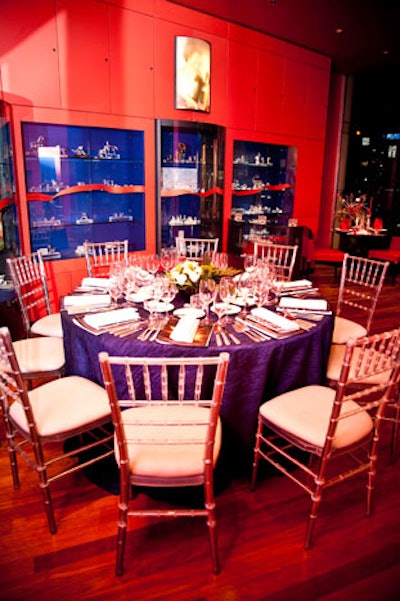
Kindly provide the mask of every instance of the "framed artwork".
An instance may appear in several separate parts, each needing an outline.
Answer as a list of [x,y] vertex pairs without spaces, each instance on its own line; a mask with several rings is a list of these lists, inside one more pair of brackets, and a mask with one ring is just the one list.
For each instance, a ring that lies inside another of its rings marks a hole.
[[176,36],[175,41],[175,109],[192,110],[206,112],[210,112],[210,79],[211,57],[211,47],[210,43],[199,38],[180,36]]

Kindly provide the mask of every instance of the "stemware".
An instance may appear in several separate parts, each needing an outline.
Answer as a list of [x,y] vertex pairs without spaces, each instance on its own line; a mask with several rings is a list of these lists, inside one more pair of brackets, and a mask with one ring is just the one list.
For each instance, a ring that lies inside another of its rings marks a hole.
[[175,283],[165,278],[165,282],[162,293],[161,300],[163,302],[167,304],[167,305],[172,304],[173,299],[174,300],[178,293],[178,289]]
[[157,254],[150,254],[146,256],[146,269],[150,274],[155,275],[159,269],[160,265],[160,259]]
[[168,247],[162,247],[160,253],[160,263],[162,268],[164,272],[168,272],[174,267],[176,259],[176,250]]
[[214,299],[217,291],[216,281],[212,279],[202,279],[199,283],[199,297],[205,309],[206,313],[205,319],[205,323],[210,323],[209,310],[210,306]]
[[222,271],[225,271],[228,267],[228,254],[224,252],[220,252],[215,254],[214,261],[215,267],[216,267]]
[[[229,288],[227,280],[231,278],[222,277],[218,285],[217,289],[217,293],[214,299],[214,302],[212,308],[218,317],[216,325],[220,328],[223,324],[222,320],[228,309],[229,305],[228,300]],[[219,302],[216,302],[218,298],[219,296]]]
[[239,295],[243,300],[243,308],[241,312],[244,317],[248,314],[248,308],[249,300],[252,289],[252,278],[247,272],[243,272],[240,276],[238,280],[237,285]]
[[246,272],[250,274],[254,272],[257,266],[257,257],[253,254],[245,254],[244,259],[244,268]]

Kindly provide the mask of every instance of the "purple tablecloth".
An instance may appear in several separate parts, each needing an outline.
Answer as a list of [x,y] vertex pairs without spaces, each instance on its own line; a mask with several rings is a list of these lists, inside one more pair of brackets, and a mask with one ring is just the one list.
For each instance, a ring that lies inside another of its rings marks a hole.
[[311,330],[289,338],[259,343],[252,342],[242,334],[237,334],[243,344],[220,347],[216,347],[213,336],[209,347],[203,348],[160,344],[156,342],[140,342],[135,334],[121,339],[107,333],[96,336],[86,331],[74,323],[72,317],[62,310],[67,373],[80,375],[102,384],[102,380],[98,357],[99,351],[105,351],[112,355],[145,356],[177,356],[216,355],[223,349],[229,351],[230,359],[226,385],[221,410],[221,416],[225,430],[236,452],[242,456],[250,453],[253,445],[259,406],[265,401],[279,394],[304,385],[323,383],[332,335],[333,315],[326,316]]

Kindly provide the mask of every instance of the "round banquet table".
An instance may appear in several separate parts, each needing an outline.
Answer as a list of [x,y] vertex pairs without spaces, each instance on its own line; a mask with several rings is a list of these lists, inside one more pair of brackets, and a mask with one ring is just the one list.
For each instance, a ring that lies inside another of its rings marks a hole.
[[138,332],[123,338],[119,338],[109,333],[95,335],[79,326],[74,320],[73,316],[62,310],[67,375],[80,375],[103,385],[98,357],[99,351],[107,351],[110,355],[131,356],[184,356],[215,355],[223,350],[229,352],[230,358],[227,379],[221,409],[221,419],[223,424],[225,456],[229,469],[242,471],[250,469],[257,419],[258,409],[263,402],[277,395],[305,385],[320,384],[324,382],[333,328],[333,315],[325,315],[314,328],[296,335],[281,339],[274,339],[263,342],[253,342],[242,333],[234,333],[241,341],[240,345],[217,346],[213,335],[208,347],[194,347],[189,345],[169,344],[137,340]]

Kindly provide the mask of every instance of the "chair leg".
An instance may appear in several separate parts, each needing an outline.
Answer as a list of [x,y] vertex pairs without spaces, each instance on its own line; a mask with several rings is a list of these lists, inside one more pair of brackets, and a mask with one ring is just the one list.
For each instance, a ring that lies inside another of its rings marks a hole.
[[48,523],[49,530],[51,534],[55,534],[57,531],[57,527],[55,519],[54,512],[51,495],[48,482],[44,484],[42,482],[42,478],[40,478],[41,482],[40,481],[40,486],[42,493],[42,498],[47,519]]
[[204,486],[204,491],[205,507],[207,511],[207,524],[209,533],[210,551],[213,571],[216,575],[220,572],[220,568],[217,536],[215,504],[213,473],[213,466],[206,466],[206,470]]
[[215,508],[215,501],[212,506],[207,506],[208,515],[207,520],[207,524],[209,532],[210,549],[212,564],[213,572],[217,575],[220,571],[219,554],[218,550],[217,533],[216,523]]
[[253,459],[252,472],[250,486],[250,490],[253,491],[255,487],[257,477],[258,467],[260,456],[259,449],[260,451],[261,439],[262,429],[263,427],[261,419],[259,419],[257,429],[255,441],[255,445]]
[[317,484],[315,489],[312,495],[312,504],[309,517],[305,538],[305,543],[304,548],[307,550],[311,548],[313,540],[313,536],[317,517],[319,508],[321,501],[322,492],[322,488],[321,484]]
[[128,509],[126,505],[119,503],[119,512],[118,526],[117,537],[116,560],[116,565],[115,572],[117,576],[122,575],[123,569],[124,558],[126,541],[127,527],[127,521]]

